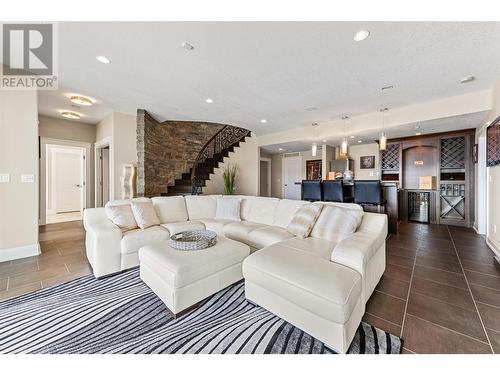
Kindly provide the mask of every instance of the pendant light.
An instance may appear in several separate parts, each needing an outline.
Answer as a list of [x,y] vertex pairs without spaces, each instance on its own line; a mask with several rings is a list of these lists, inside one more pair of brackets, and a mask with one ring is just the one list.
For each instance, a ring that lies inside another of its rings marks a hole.
[[[313,157],[316,157],[317,153],[317,143],[315,142],[312,143],[311,153]],[[313,127],[313,137],[316,138],[316,128],[318,127],[318,123],[315,122],[310,125]]]
[[349,117],[347,115],[343,115],[345,116],[342,116],[343,124],[343,129],[344,135],[343,140],[341,146],[341,154],[343,155],[347,155],[348,151],[348,146],[346,134],[346,121]]
[[386,150],[387,144],[387,140],[385,130],[385,112],[388,111],[388,108],[382,108],[384,109],[380,109],[380,111],[382,114],[382,132],[379,139],[379,149],[382,151]]

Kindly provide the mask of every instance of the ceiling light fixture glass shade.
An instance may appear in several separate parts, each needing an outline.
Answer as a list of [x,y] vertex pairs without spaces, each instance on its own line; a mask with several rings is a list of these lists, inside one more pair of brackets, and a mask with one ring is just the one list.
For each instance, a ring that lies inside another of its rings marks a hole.
[[387,146],[387,140],[385,132],[382,132],[379,141],[379,147],[381,151],[382,151],[386,150]]
[[382,108],[384,109],[380,109],[380,111],[382,114],[382,131],[379,140],[379,149],[382,151],[386,150],[387,146],[387,139],[385,131],[385,112],[389,111],[388,110],[388,108]]
[[354,41],[359,42],[365,40],[370,34],[371,33],[367,30],[359,30],[354,36]]
[[62,111],[61,113],[61,117],[62,116],[69,119],[80,119],[81,117],[81,115],[79,113],[71,111]]
[[88,98],[83,96],[74,95],[70,97],[70,101],[76,104],[84,106],[90,106],[94,104],[92,100]]
[[347,155],[348,149],[348,145],[347,140],[344,136],[341,146],[341,154],[346,155]]
[[96,59],[100,62],[104,64],[110,64],[111,62],[111,60],[110,59],[106,57],[101,55],[102,56],[96,56]]
[[317,153],[317,144],[315,141],[312,145],[311,153],[313,157],[316,157]]

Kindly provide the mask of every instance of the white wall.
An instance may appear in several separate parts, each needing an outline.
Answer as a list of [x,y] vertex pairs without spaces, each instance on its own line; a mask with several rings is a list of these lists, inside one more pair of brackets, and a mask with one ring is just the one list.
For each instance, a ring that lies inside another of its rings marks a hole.
[[136,116],[115,112],[107,116],[97,124],[96,133],[96,146],[104,143],[108,143],[110,147],[110,176],[112,177],[110,181],[110,200],[117,199],[121,199],[122,192],[121,185],[121,180],[123,168],[123,164],[137,164],[136,133]]
[[[360,180],[375,180],[379,179],[380,170],[379,161],[379,149],[377,143],[366,143],[368,144],[353,145],[349,146],[348,150],[349,158],[353,159],[354,163],[354,178]],[[360,169],[360,156],[375,156],[375,169]]]
[[[487,173],[487,200],[488,214],[487,223],[488,221],[487,230],[487,238],[499,257],[500,257],[500,179],[500,166],[496,166],[494,167],[489,167]],[[494,121],[500,114],[500,80],[496,82],[493,90],[492,99],[492,109],[490,112],[486,121]]]
[[62,119],[54,118],[41,115],[38,116],[39,124],[39,135],[42,137],[64,140],[79,141],[79,142],[94,143],[96,140],[96,125]]
[[[39,252],[38,245],[38,162],[37,95],[36,91],[0,91],[0,174],[10,174],[10,183],[0,183],[0,261],[35,255]],[[21,183],[21,174],[34,175],[34,183]]]
[[222,175],[224,166],[229,163],[238,165],[236,180],[236,194],[247,195],[258,195],[259,189],[259,174],[260,154],[256,136],[252,134],[252,137],[247,137],[245,142],[240,144],[240,147],[235,148],[234,152],[229,154],[214,172],[207,183],[206,187],[203,188],[203,194],[224,194],[224,187]]
[[277,198],[282,198],[283,191],[282,176],[282,168],[283,154],[275,154],[272,155],[271,178],[271,196]]

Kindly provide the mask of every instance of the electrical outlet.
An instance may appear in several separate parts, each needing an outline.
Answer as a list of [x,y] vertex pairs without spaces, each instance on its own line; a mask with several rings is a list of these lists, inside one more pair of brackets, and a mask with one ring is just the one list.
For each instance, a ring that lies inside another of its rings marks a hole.
[[10,174],[0,174],[0,183],[9,183],[10,181]]

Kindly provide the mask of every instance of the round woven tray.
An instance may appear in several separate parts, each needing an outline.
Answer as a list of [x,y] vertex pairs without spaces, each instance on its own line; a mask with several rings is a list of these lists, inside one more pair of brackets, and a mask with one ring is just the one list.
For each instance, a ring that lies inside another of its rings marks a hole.
[[216,232],[207,230],[198,230],[194,231],[189,231],[181,232],[171,236],[169,242],[170,247],[174,249],[185,251],[189,251],[200,250],[208,248],[215,245],[217,241],[217,236]]

